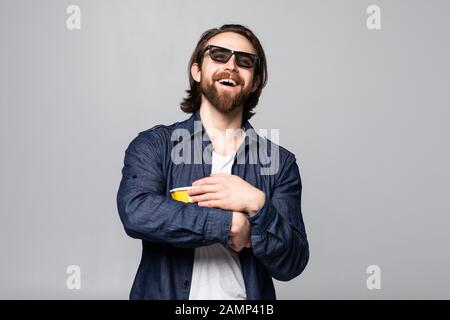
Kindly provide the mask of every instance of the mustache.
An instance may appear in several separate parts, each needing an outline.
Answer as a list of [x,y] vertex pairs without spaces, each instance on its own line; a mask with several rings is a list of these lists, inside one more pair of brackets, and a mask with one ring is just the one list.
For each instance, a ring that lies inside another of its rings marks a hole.
[[212,76],[212,80],[217,81],[221,79],[230,79],[236,82],[239,85],[244,83],[243,79],[237,75],[237,74],[224,71],[222,71]]

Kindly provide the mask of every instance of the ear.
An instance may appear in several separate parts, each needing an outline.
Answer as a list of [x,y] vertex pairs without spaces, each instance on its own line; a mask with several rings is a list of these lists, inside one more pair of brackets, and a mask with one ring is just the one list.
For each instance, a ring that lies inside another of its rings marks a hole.
[[254,79],[252,89],[251,88],[251,93],[255,92],[257,89],[260,83],[260,77],[258,76]]
[[201,69],[198,63],[193,63],[191,67],[191,74],[193,78],[196,82],[200,82],[201,78]]

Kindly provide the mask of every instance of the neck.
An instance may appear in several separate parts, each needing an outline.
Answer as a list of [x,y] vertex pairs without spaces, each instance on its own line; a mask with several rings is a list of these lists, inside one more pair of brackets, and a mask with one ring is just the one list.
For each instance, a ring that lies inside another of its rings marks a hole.
[[209,103],[208,99],[203,99],[202,103],[200,107],[200,117],[203,125],[213,145],[214,151],[222,155],[227,155],[236,151],[245,137],[245,133],[242,129],[242,121],[243,107],[236,108],[236,109],[229,113],[223,113]]

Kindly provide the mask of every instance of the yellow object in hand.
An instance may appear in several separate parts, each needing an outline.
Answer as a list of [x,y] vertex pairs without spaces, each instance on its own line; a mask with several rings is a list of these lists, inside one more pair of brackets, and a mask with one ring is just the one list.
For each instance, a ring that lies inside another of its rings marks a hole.
[[183,202],[188,203],[192,202],[192,201],[188,194],[188,190],[192,188],[193,187],[179,187],[181,188],[177,188],[170,190],[171,196],[174,200]]

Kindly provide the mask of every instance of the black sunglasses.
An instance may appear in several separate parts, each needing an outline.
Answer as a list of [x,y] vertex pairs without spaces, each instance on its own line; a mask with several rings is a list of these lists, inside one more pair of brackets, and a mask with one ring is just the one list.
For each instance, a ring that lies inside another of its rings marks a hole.
[[209,55],[213,61],[222,63],[226,63],[230,59],[233,54],[235,55],[236,63],[239,67],[247,68],[251,68],[255,67],[258,61],[258,55],[240,51],[236,51],[218,46],[212,45],[207,45],[202,51],[200,55],[201,57],[207,51],[209,50]]

